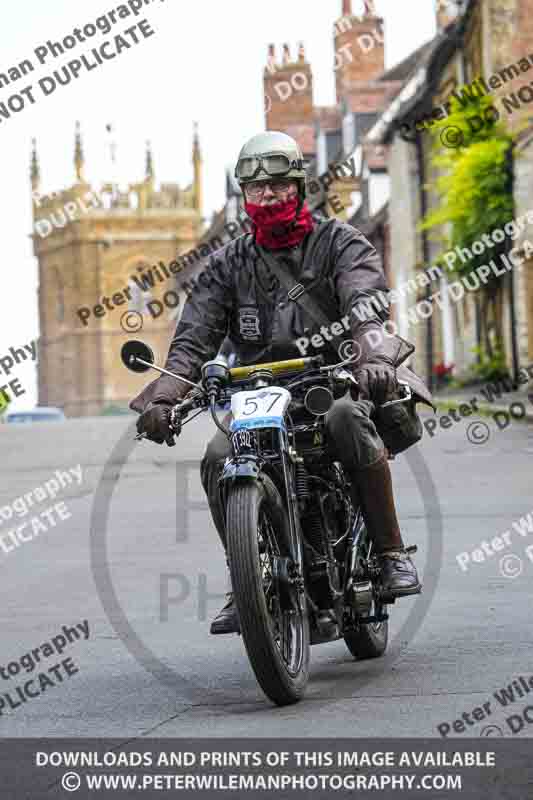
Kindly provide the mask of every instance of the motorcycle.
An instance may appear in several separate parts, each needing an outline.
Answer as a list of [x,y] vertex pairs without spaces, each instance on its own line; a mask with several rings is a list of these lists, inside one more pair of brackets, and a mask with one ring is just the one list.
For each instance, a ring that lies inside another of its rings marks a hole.
[[[309,677],[310,646],[343,638],[351,654],[358,659],[378,658],[386,651],[388,636],[388,606],[395,601],[381,586],[379,569],[356,496],[339,462],[332,460],[325,435],[324,417],[336,397],[358,387],[354,377],[346,368],[352,359],[326,366],[321,355],[229,369],[223,357],[204,363],[199,385],[155,365],[152,350],[140,341],[129,341],[122,348],[122,362],[131,370],[141,373],[152,368],[191,385],[191,392],[171,410],[170,423],[172,433],[179,436],[182,426],[203,411],[209,410],[216,426],[230,439],[233,455],[225,460],[217,485],[227,533],[227,555],[242,637],[253,671],[264,693],[279,707],[302,699]],[[232,420],[228,428],[217,416],[217,410],[230,400]],[[389,403],[409,402],[409,386],[403,385],[404,396]]]

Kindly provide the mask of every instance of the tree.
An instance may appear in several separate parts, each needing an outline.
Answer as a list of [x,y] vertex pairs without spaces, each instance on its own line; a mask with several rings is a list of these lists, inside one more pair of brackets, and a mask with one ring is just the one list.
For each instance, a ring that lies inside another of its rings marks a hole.
[[[440,174],[430,186],[439,198],[439,206],[429,211],[420,229],[445,229],[437,238],[443,243],[443,251],[460,247],[472,251],[472,245],[494,230],[503,228],[514,219],[514,205],[509,176],[509,159],[513,146],[513,136],[508,130],[490,96],[475,96],[471,90],[468,99],[464,91],[461,100],[452,95],[450,115],[432,125],[431,131],[433,142],[431,164]],[[492,274],[476,293],[480,353],[492,359],[503,351],[502,315],[501,310],[502,278]],[[506,238],[500,243],[495,243],[489,257],[485,251],[464,263],[458,259],[451,270],[459,276],[468,274],[492,258],[496,258],[505,252]]]
[[0,391],[0,417],[7,410],[10,403],[10,399],[6,392]]

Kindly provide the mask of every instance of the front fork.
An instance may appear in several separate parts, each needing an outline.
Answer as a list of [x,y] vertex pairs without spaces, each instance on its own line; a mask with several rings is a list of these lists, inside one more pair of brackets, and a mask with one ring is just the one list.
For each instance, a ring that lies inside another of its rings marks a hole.
[[[287,430],[278,428],[278,441],[289,526],[289,540],[290,558],[281,556],[275,558],[274,570],[280,585],[280,596],[285,599],[286,610],[294,609],[296,603],[301,612],[305,607],[303,600],[305,589],[304,579],[302,534],[297,496],[295,490],[294,465],[291,459]],[[234,480],[250,480],[261,481],[263,461],[257,453],[250,452],[245,454],[236,454],[225,462],[222,472],[218,480],[219,492],[219,501],[223,510],[224,521],[226,525],[227,485]]]
[[295,466],[290,456],[290,452],[287,432],[279,429],[279,439],[283,477],[284,481],[290,530],[291,555],[294,563],[303,582],[303,557],[302,534],[299,510],[298,500],[295,489]]

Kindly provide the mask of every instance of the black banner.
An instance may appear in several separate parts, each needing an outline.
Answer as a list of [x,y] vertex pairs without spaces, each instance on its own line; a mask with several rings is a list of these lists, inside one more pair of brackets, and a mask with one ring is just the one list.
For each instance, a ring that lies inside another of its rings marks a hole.
[[531,761],[531,739],[508,741],[493,738],[446,741],[407,739],[338,739],[334,741],[319,739],[193,739],[147,739],[124,742],[114,739],[4,739],[0,772],[1,796],[13,800],[43,800],[68,797],[87,798],[242,797],[310,798],[359,797],[442,799],[457,798],[496,800],[511,798],[521,800],[533,797],[533,767]]

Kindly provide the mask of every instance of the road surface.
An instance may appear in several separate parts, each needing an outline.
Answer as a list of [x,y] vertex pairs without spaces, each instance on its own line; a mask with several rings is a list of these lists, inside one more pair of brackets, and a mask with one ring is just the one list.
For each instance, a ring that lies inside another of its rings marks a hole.
[[[224,558],[201,491],[196,467],[214,425],[204,414],[185,428],[175,449],[142,442],[131,445],[131,417],[86,419],[54,424],[0,426],[0,565],[2,586],[1,721],[3,736],[209,737],[300,736],[438,737],[440,731],[454,736],[489,735],[489,723],[504,731],[507,712],[491,696],[519,676],[531,676],[531,587],[533,564],[526,551],[533,534],[520,534],[512,525],[532,509],[531,475],[533,429],[517,422],[501,432],[488,420],[490,439],[484,444],[471,444],[465,434],[472,417],[425,438],[409,458],[400,456],[392,466],[404,539],[419,546],[417,564],[424,581],[424,595],[394,604],[391,617],[391,647],[387,659],[354,662],[342,641],[313,647],[311,678],[305,701],[282,710],[272,706],[259,689],[246,658],[241,637],[209,637],[209,622],[221,606],[227,580]],[[42,686],[29,684],[35,696],[23,701],[14,691],[41,671],[65,661]],[[18,547],[6,534],[26,521]],[[40,517],[41,527],[34,534],[32,519],[59,503],[59,509]],[[483,718],[474,719],[471,712],[489,702]],[[491,541],[508,530],[502,549]],[[32,508],[17,501],[29,492]],[[77,628],[67,639],[62,626]],[[188,498],[176,501],[177,489]]]

